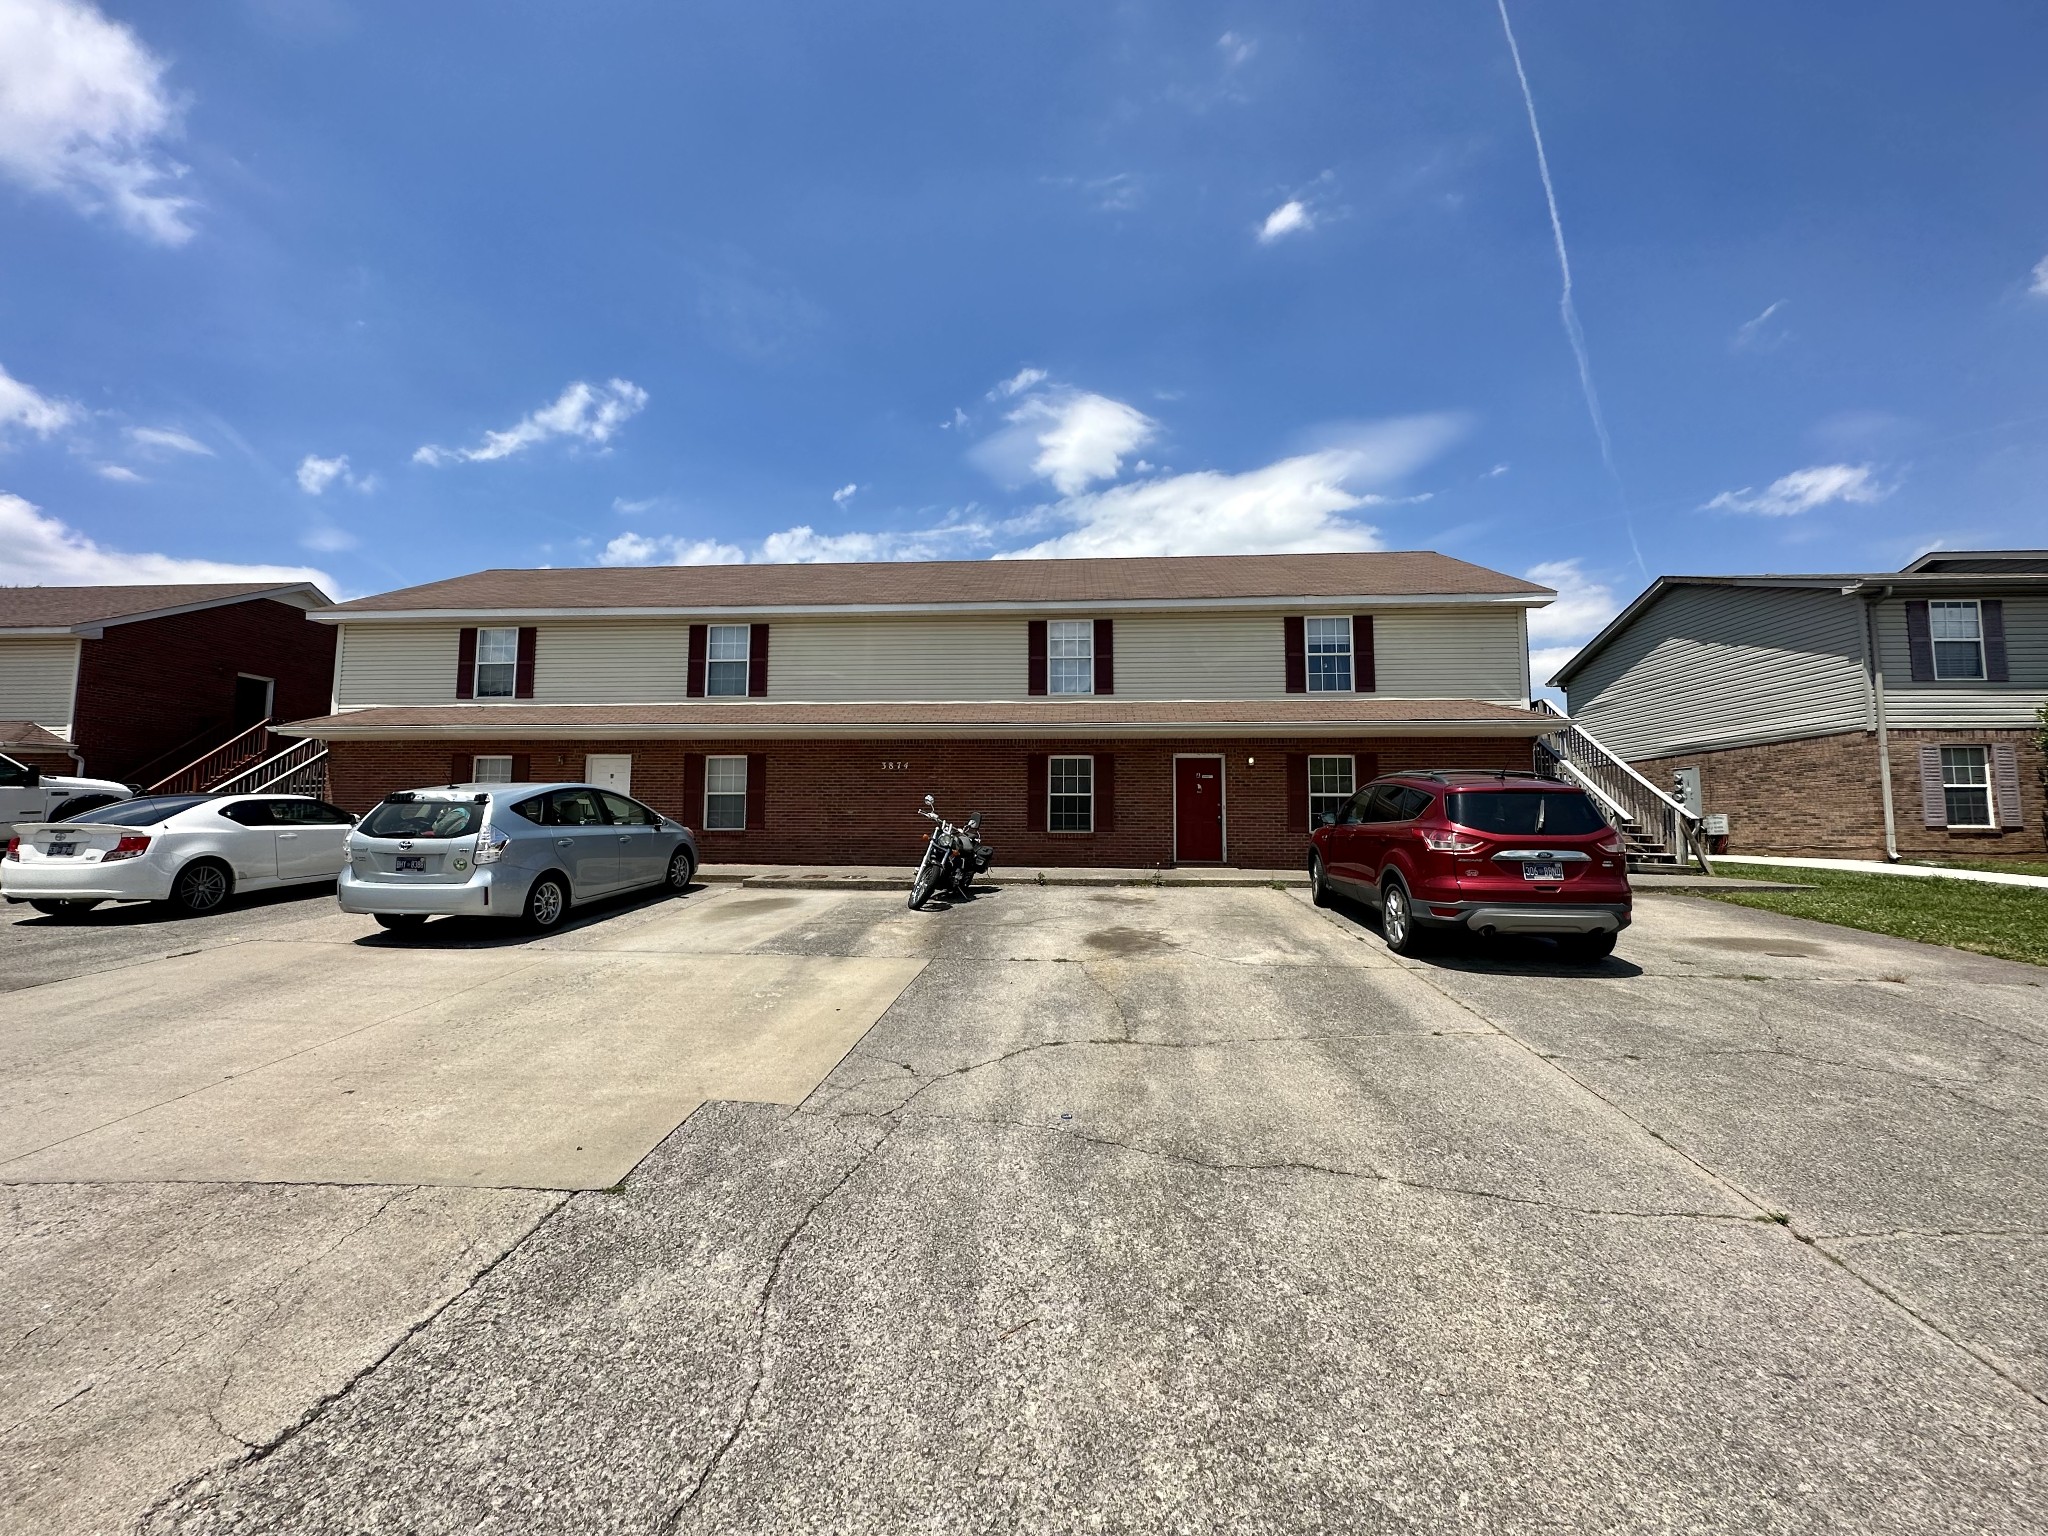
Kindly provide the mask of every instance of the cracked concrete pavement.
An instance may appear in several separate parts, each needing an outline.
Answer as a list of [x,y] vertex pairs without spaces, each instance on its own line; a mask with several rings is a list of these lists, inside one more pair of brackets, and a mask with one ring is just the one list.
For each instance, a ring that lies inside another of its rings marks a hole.
[[[1614,959],[1590,971],[1563,967],[1540,947],[1395,961],[1360,917],[1281,892],[1017,890],[919,915],[880,895],[736,892],[619,912],[546,943],[629,954],[922,960],[916,979],[799,1105],[706,1102],[612,1190],[534,1197],[432,1279],[322,1376],[284,1361],[300,1392],[273,1412],[222,1411],[217,1368],[165,1389],[181,1413],[224,1431],[148,1494],[113,1499],[150,1532],[1456,1529],[2039,1531],[2048,1501],[2048,1015],[2041,971],[1682,898],[1645,898]],[[142,1254],[185,1219],[145,1193],[101,1228]],[[315,1252],[395,1193],[347,1191],[370,1202],[293,1228]],[[41,1480],[92,1462],[89,1445],[46,1450]],[[177,1315],[130,1353],[175,1349]],[[9,1190],[63,1207],[66,1185]],[[420,1190],[465,1202],[522,1191]]]

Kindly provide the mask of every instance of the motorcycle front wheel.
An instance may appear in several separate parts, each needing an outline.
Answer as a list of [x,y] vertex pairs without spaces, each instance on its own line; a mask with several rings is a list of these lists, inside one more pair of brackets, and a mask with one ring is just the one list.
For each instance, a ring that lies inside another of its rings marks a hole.
[[921,910],[929,899],[933,891],[935,883],[935,873],[931,862],[928,858],[918,869],[908,900],[908,905],[911,910]]

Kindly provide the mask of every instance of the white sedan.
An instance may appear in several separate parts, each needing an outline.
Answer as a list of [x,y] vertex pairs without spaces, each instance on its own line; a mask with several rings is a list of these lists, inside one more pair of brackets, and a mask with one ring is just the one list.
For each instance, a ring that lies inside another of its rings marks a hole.
[[140,797],[87,811],[64,821],[18,823],[0,862],[0,896],[54,916],[77,916],[106,901],[166,901],[179,913],[195,915],[217,910],[234,892],[336,880],[345,862],[345,843],[355,819],[327,802],[300,795],[172,796]]

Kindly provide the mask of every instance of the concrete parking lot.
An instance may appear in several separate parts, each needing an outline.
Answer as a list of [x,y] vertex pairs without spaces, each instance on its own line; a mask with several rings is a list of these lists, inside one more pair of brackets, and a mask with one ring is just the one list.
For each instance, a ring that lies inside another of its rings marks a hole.
[[2048,973],[1681,897],[1645,898],[1613,961],[1572,971],[1534,947],[1397,962],[1361,918],[1283,891],[1014,888],[914,915],[893,895],[729,889],[611,909],[538,943],[474,929],[397,942],[316,897],[170,926],[125,917],[65,930],[10,909],[0,942],[7,1215],[0,1233],[0,1520],[21,1531],[1600,1530],[2040,1531],[2048,1490]]

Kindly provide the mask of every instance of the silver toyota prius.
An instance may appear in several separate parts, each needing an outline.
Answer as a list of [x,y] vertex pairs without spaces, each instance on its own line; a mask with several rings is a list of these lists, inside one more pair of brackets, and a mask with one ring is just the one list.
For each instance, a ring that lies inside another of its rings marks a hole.
[[571,908],[605,896],[665,885],[676,893],[688,888],[698,864],[697,844],[690,829],[625,795],[584,783],[469,783],[393,793],[362,818],[349,836],[337,893],[342,911],[372,915],[386,929],[413,928],[436,914],[515,918],[542,931],[556,927]]

